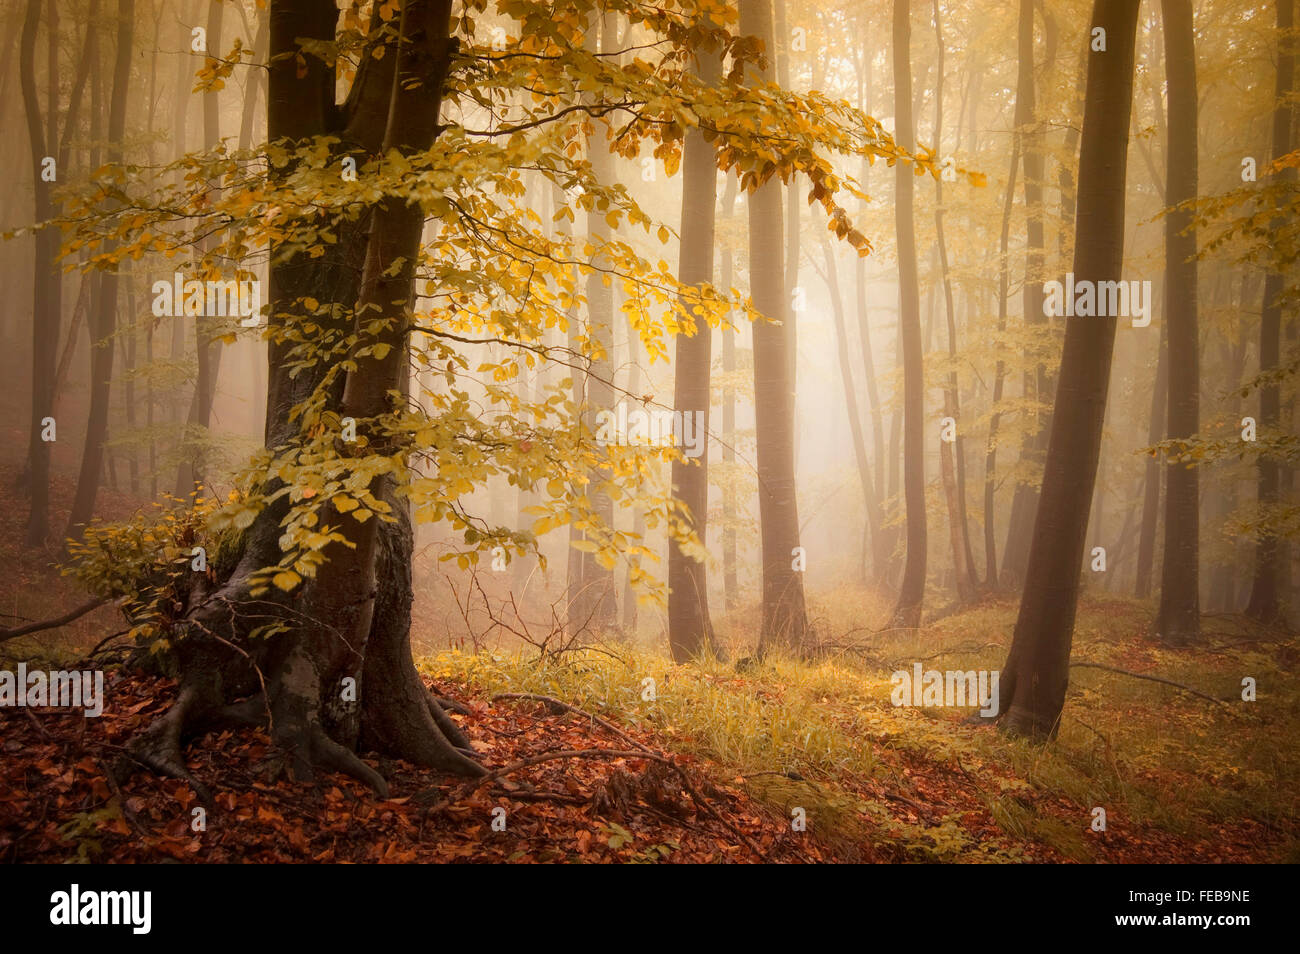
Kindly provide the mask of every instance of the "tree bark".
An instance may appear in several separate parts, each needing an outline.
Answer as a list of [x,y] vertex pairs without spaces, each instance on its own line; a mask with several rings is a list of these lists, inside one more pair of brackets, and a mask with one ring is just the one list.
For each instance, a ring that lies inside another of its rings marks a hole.
[[[1291,34],[1294,24],[1294,0],[1275,0],[1279,47],[1272,134],[1272,159],[1277,160],[1291,151],[1292,108],[1290,102],[1294,84],[1295,40]],[[1272,622],[1279,617],[1279,581],[1285,549],[1268,526],[1269,520],[1264,517],[1256,547],[1252,583],[1245,614],[1262,622]],[[1265,277],[1260,329],[1259,368],[1261,373],[1276,368],[1280,358],[1281,302],[1284,280],[1280,272],[1270,270]],[[1266,510],[1279,504],[1280,464],[1272,455],[1263,454],[1259,456],[1257,500],[1261,509]],[[1280,421],[1280,398],[1277,383],[1261,387],[1258,429],[1261,434],[1275,433]]]
[[[1054,736],[1065,700],[1071,644],[1086,536],[1088,507],[1096,479],[1117,318],[1113,316],[1068,320],[1039,505],[1035,521],[1025,586],[1009,655],[1002,671],[999,712],[1005,732],[1041,739]],[[1118,281],[1122,266],[1124,234],[1126,169],[1138,5],[1125,0],[1095,0],[1092,26],[1105,31],[1106,51],[1092,53],[1088,71],[1077,202],[1078,218],[1073,269],[1077,281]]]
[[879,501],[872,480],[855,388],[853,384],[845,315],[834,250],[829,239],[823,236],[823,249],[826,266],[827,285],[830,296],[836,336],[836,349],[845,403],[858,473],[861,486],[872,555],[872,575],[878,575],[882,572],[881,519]]
[[[1042,217],[1042,185],[1044,174],[1044,160],[1040,145],[1041,135],[1037,127],[1034,67],[1034,0],[1021,0],[1018,39],[1018,77],[1015,120],[1021,143],[1027,238],[1026,274],[1023,290],[1023,319],[1027,325],[1043,324],[1046,320],[1043,310],[1044,231]],[[1018,483],[1014,493],[1003,560],[1003,571],[1018,580],[1024,580],[1030,535],[1039,493],[1032,483]],[[1034,414],[1034,430],[1027,432],[1021,446],[1021,459],[1030,462],[1036,475],[1041,467],[1046,448],[1047,424],[1040,414]],[[1049,385],[1044,364],[1036,361],[1033,369],[1026,369],[1023,376],[1023,394],[1039,401],[1047,399]]]
[[[777,645],[801,651],[806,646],[808,630],[802,574],[792,566],[800,540],[794,465],[792,382],[790,376],[789,302],[784,284],[781,183],[769,180],[753,191],[748,200],[751,296],[755,309],[765,318],[753,324],[754,380],[762,560],[763,600],[761,633],[757,651],[760,657]],[[766,69],[751,68],[750,81],[756,84],[773,82],[770,51],[776,49],[770,0],[740,0],[740,34],[759,37],[770,54]]]
[[[118,274],[115,266],[104,271],[100,279],[98,300],[91,312],[91,404],[78,484],[69,519],[67,537],[78,539],[93,516],[104,459],[115,345]],[[111,163],[121,162],[131,62],[134,21],[134,0],[119,0],[117,10],[117,36],[108,128],[108,158]],[[102,254],[111,254],[116,246],[112,241],[105,241]]]
[[[735,417],[736,401],[732,378],[736,370],[735,343],[735,329],[730,324],[722,332],[722,369],[726,381],[722,394],[722,429],[723,437],[722,460],[727,466],[727,481],[722,490],[724,607],[730,613],[738,604],[736,509],[736,497],[731,466],[735,461]],[[734,252],[729,242],[722,248],[720,268],[720,281],[723,292],[729,295],[734,279]],[[722,201],[722,212],[725,220],[731,222],[738,190],[738,181],[734,172],[728,174]]]
[[[1167,432],[1170,439],[1190,438],[1199,431],[1199,368],[1197,235],[1191,209],[1168,212],[1165,222],[1169,367]],[[1199,638],[1199,469],[1183,463],[1169,463],[1166,474],[1165,536],[1160,606],[1156,618],[1156,631],[1171,645],[1185,645]],[[1196,198],[1198,170],[1198,128],[1197,77],[1191,0],[1161,0],[1168,94],[1168,135],[1166,189],[1166,205],[1176,206]]]
[[[32,350],[32,396],[29,435],[27,484],[31,500],[24,543],[30,547],[43,547],[49,535],[49,492],[51,443],[42,439],[43,419],[53,416],[54,387],[61,313],[61,282],[54,263],[60,243],[59,230],[52,226],[36,231],[33,277]],[[36,85],[35,64],[35,46],[40,17],[40,0],[28,0],[20,39],[19,56],[20,85],[27,123],[35,198],[34,214],[37,223],[49,221],[54,213],[51,191],[54,185],[42,179],[42,161],[54,144],[47,146]],[[56,101],[47,107],[52,111],[58,109]]]
[[[910,163],[900,162],[895,165],[895,212],[899,262],[900,320],[904,378],[903,442],[906,521],[906,562],[891,626],[913,628],[920,624],[926,577],[927,541],[924,465],[924,382],[913,208],[914,171]],[[895,89],[895,139],[901,150],[914,151],[910,54],[910,0],[893,0],[893,69]]]
[[[194,781],[180,751],[185,738],[225,724],[269,724],[285,765],[298,778],[308,778],[318,769],[344,770],[386,795],[386,782],[354,753],[365,748],[443,771],[482,775],[465,738],[424,688],[410,656],[412,534],[407,506],[388,475],[370,479],[369,491],[389,506],[391,523],[329,511],[325,517],[343,528],[354,548],[332,543],[328,563],[294,592],[252,596],[250,576],[279,560],[279,527],[289,505],[285,496],[265,507],[244,535],[242,556],[226,581],[210,593],[193,596],[181,637],[174,641],[182,679],[176,705],[129,746],[135,759],[161,773]],[[419,205],[397,195],[381,199],[358,224],[334,223],[340,237],[318,257],[273,248],[266,446],[285,454],[306,437],[291,410],[315,394],[329,411],[356,418],[361,445],[334,444],[346,460],[359,452],[401,455],[370,423],[389,409],[390,393],[404,391],[413,278],[424,218]],[[450,0],[407,0],[397,38],[383,39],[387,55],[364,57],[347,104],[334,106],[334,73],[312,56],[299,77],[295,57],[300,39],[333,40],[338,11],[331,0],[278,0],[270,9],[269,135],[276,141],[303,142],[326,134],[338,138],[334,157],[426,152],[435,140],[443,87],[456,46],[450,32]],[[351,356],[357,367],[323,394],[326,360],[289,375],[303,296],[345,307],[310,317],[328,336],[357,330],[359,337]],[[253,643],[247,655],[231,648],[249,640],[251,599],[257,620],[282,619],[288,631]],[[340,690],[345,678],[358,678],[357,704],[348,704]],[[360,332],[359,322],[383,321],[378,333]],[[378,343],[391,346],[361,355],[358,350]],[[272,168],[273,179],[290,174],[292,168]]]
[[[935,177],[935,212],[936,240],[944,295],[948,350],[953,366],[949,373],[945,399],[945,411],[956,423],[955,447],[950,448],[946,459],[951,463],[955,455],[955,488],[946,495],[949,505],[949,522],[956,530],[955,536],[954,565],[958,574],[957,590],[962,601],[971,598],[978,586],[970,538],[967,512],[966,473],[963,437],[964,429],[960,417],[960,399],[956,369],[957,353],[957,336],[954,298],[943,224],[943,179],[942,175]],[[940,149],[943,123],[944,61],[945,43],[938,0],[934,0],[933,7],[937,50],[934,135],[936,147]]]
[[[698,290],[712,282],[717,191],[716,151],[698,128],[686,132],[681,170],[683,174],[678,279],[683,285]],[[696,657],[714,642],[708,600],[706,563],[684,552],[670,535],[668,559],[668,623],[670,652],[677,663]],[[698,415],[699,434],[708,435],[709,423],[712,328],[701,318],[692,334],[678,333],[675,337],[674,408],[683,423]],[[708,491],[708,440],[701,440],[701,455],[694,460],[674,459],[670,471],[675,495],[686,508],[695,533],[703,546],[706,538]],[[706,54],[696,59],[696,71],[703,83],[716,83],[721,73],[721,63],[717,56]],[[689,311],[692,303],[686,298],[681,304]]]
[[[1134,595],[1139,599],[1146,599],[1150,594],[1161,490],[1161,473],[1157,457],[1149,456],[1145,463],[1143,505]],[[1151,404],[1147,444],[1151,446],[1161,440],[1164,433],[1169,374],[1167,340],[1168,320],[1163,317],[1157,349],[1157,364]],[[1163,304],[1167,309],[1167,298]]]

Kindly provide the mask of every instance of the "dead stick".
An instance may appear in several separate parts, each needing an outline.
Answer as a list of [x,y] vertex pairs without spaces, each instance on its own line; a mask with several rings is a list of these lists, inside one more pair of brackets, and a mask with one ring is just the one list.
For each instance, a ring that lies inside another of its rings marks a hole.
[[625,742],[644,751],[653,751],[646,746],[627,735],[607,720],[550,696],[526,693],[500,693],[492,697],[492,701],[503,699],[515,699],[535,701],[546,703],[589,719],[596,723]]
[[32,633],[62,626],[83,616],[109,601],[107,597],[97,597],[79,606],[60,617],[32,623],[11,629],[0,630],[0,643]]
[[1215,697],[1189,686],[1161,677],[1139,673],[1098,663],[1088,662],[1071,662],[1070,667],[1092,668],[1133,677],[1139,679],[1156,682],[1178,688],[1197,696],[1221,705],[1228,705],[1228,701]]
[[[555,750],[534,755],[490,772],[486,775],[462,786],[457,792],[426,809],[424,815],[440,812],[464,795],[484,784],[489,783],[527,767],[549,761],[573,758],[630,759],[644,759],[659,762],[674,770],[682,780],[683,786],[701,808],[726,827],[762,861],[767,861],[766,856],[746,835],[714,809],[710,803],[695,789],[683,768],[668,756],[644,750],[631,751],[604,749],[587,749],[583,750]],[[416,800],[423,793],[417,793]]]

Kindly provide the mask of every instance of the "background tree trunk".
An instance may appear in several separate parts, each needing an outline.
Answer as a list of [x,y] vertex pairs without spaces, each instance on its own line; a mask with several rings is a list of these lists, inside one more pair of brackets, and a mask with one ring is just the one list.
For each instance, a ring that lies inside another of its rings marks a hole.
[[[1037,127],[1034,67],[1034,0],[1021,0],[1018,39],[1018,75],[1015,122],[1021,141],[1027,241],[1026,271],[1023,292],[1023,319],[1026,325],[1044,324],[1043,295],[1044,229],[1042,219],[1042,186],[1044,174],[1044,161],[1041,149],[1041,135]],[[1002,568],[1018,580],[1024,580],[1031,531],[1039,493],[1032,484],[1018,483],[1014,492]],[[1036,478],[1041,468],[1046,447],[1047,425],[1041,414],[1034,414],[1033,431],[1027,432],[1021,446],[1021,459],[1030,462]],[[1023,396],[1039,401],[1048,399],[1049,387],[1045,366],[1035,360],[1033,370],[1026,369],[1023,376]]]
[[[59,331],[61,323],[61,280],[54,264],[60,242],[59,230],[54,226],[36,231],[33,276],[32,349],[32,396],[28,452],[27,487],[31,500],[25,539],[27,547],[43,546],[49,535],[49,494],[51,443],[42,439],[43,419],[53,416],[54,390]],[[42,179],[42,161],[54,144],[47,145],[36,85],[35,46],[40,17],[40,0],[28,0],[20,39],[19,64],[21,92],[27,122],[35,196],[34,214],[37,223],[48,221],[54,213],[51,191],[55,184]],[[50,112],[57,110],[57,101],[48,105]]]
[[[85,526],[93,518],[107,439],[110,392],[115,347],[118,274],[116,267],[104,271],[99,282],[99,299],[91,313],[91,405],[77,489],[69,520],[67,535],[71,538],[79,538]],[[112,163],[121,162],[132,54],[131,48],[134,23],[134,0],[118,0],[117,36],[108,128],[108,159]],[[102,254],[110,255],[117,245],[111,241],[105,241]]]
[[[1166,282],[1169,365],[1167,434],[1170,439],[1189,438],[1199,431],[1199,365],[1197,236],[1191,209],[1170,212],[1165,218]],[[1199,638],[1199,469],[1180,463],[1171,463],[1167,467],[1165,533],[1160,606],[1156,618],[1156,629],[1167,642],[1180,646]],[[1168,129],[1166,205],[1174,206],[1195,199],[1198,180],[1198,115],[1193,15],[1190,0],[1161,0],[1168,94]]]
[[[1291,34],[1294,24],[1294,0],[1275,0],[1279,47],[1272,134],[1272,159],[1277,160],[1291,151],[1292,108],[1290,102],[1294,81],[1295,39]],[[1277,618],[1280,610],[1278,596],[1281,556],[1286,550],[1265,525],[1257,542],[1251,591],[1245,614],[1255,619],[1269,623]],[[1259,368],[1261,372],[1277,368],[1280,352],[1282,273],[1270,270],[1265,277],[1260,329]],[[1279,503],[1280,469],[1278,461],[1270,455],[1262,454],[1259,459],[1258,500],[1260,508],[1269,508]],[[1280,399],[1277,383],[1271,383],[1261,388],[1258,430],[1261,435],[1274,433],[1280,421]]]

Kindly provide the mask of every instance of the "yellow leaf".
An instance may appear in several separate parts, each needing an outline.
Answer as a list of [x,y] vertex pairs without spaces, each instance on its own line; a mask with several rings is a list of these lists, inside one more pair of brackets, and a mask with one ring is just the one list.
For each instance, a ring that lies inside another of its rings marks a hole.
[[301,576],[297,573],[291,570],[283,570],[275,574],[272,580],[273,584],[278,588],[287,592],[293,588],[301,582]]

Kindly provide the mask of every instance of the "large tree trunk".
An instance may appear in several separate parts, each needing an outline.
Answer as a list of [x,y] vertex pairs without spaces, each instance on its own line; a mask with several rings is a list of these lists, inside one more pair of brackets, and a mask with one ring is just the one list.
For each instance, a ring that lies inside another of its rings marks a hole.
[[[1179,209],[1166,216],[1166,290],[1169,361],[1169,385],[1167,431],[1169,439],[1188,439],[1199,431],[1199,351],[1197,297],[1197,239],[1191,209]],[[1182,463],[1169,464],[1166,479],[1165,537],[1160,605],[1155,627],[1165,641],[1179,646],[1199,637],[1199,470]],[[1175,206],[1195,199],[1197,187],[1197,77],[1191,0],[1161,0],[1168,92],[1168,129],[1166,205]]]
[[[1275,161],[1290,152],[1292,113],[1290,101],[1294,79],[1295,55],[1295,38],[1290,34],[1294,24],[1294,0],[1275,0],[1279,48],[1272,135],[1272,156]],[[1285,549],[1268,527],[1270,521],[1265,517],[1257,542],[1251,591],[1245,614],[1255,619],[1270,623],[1279,616],[1279,581]],[[1281,272],[1269,271],[1265,277],[1260,329],[1259,368],[1262,373],[1277,367],[1280,354],[1281,302],[1284,280]],[[1258,506],[1267,509],[1279,503],[1280,465],[1272,455],[1264,454],[1259,457]],[[1260,434],[1274,434],[1280,420],[1279,388],[1275,382],[1261,387],[1258,426]]]
[[[891,626],[913,628],[919,625],[926,581],[927,539],[924,466],[924,381],[913,207],[914,171],[910,163],[900,162],[895,165],[895,210],[899,265],[900,321],[904,376],[904,493],[906,513],[906,562]],[[912,83],[910,67],[910,0],[893,0],[893,69],[895,89],[895,138],[900,149],[913,152]]]
[[[691,129],[686,133],[682,166],[683,175],[678,279],[683,285],[698,289],[712,281],[717,187],[716,151],[699,129]],[[668,609],[669,645],[674,660],[683,663],[714,644],[708,601],[706,563],[684,552],[670,535],[668,559]],[[675,338],[674,405],[683,423],[700,414],[698,434],[707,435],[709,418],[712,328],[701,319],[692,334],[678,333]],[[694,531],[703,545],[706,537],[708,490],[708,441],[702,440],[700,456],[693,460],[674,460],[670,471],[675,496],[686,506]],[[697,59],[697,72],[704,83],[715,83],[722,72],[718,57],[707,54]],[[689,311],[691,304],[688,299],[682,303]]]
[[[1001,675],[999,713],[1006,731],[1039,739],[1054,736],[1064,704],[1089,505],[1096,478],[1117,319],[1113,316],[1068,319],[1040,500],[1034,526],[1028,570],[1012,645]],[[1078,190],[1078,221],[1073,270],[1077,281],[1119,281],[1123,256],[1126,167],[1138,5],[1126,0],[1096,0],[1092,27],[1105,30],[1105,52],[1093,52],[1088,71]]]
[[[91,334],[91,402],[79,479],[69,520],[67,536],[78,539],[93,516],[104,460],[116,331],[118,274],[115,266],[105,271],[100,279],[98,300],[92,309],[89,323]],[[134,20],[134,0],[119,0],[115,61],[108,127],[108,157],[110,162],[121,162],[127,103],[127,90],[130,74]],[[103,254],[110,255],[116,246],[110,239],[104,243]]]
[[[760,656],[776,646],[804,649],[808,634],[802,574],[794,569],[795,550],[799,545],[799,526],[794,467],[793,382],[790,378],[789,302],[784,287],[782,190],[779,182],[769,181],[752,192],[748,200],[751,297],[755,308],[765,318],[753,324],[754,385],[762,559],[763,597],[762,623],[758,651]],[[769,52],[775,48],[771,0],[740,0],[740,33],[760,38]],[[751,70],[752,83],[767,83],[773,80],[770,58],[767,68]]]
[[[176,705],[130,745],[135,759],[162,773],[194,781],[184,763],[180,745],[186,737],[226,724],[269,724],[286,766],[300,779],[320,768],[349,772],[386,794],[386,782],[353,753],[361,747],[444,771],[480,775],[465,738],[424,687],[411,659],[409,640],[412,540],[409,513],[390,476],[371,479],[368,491],[389,506],[392,522],[331,512],[325,517],[340,526],[355,548],[332,544],[316,577],[288,595],[275,590],[251,598],[250,575],[279,561],[279,525],[289,506],[287,496],[265,507],[243,537],[243,553],[229,578],[212,593],[196,593],[176,647],[182,683]],[[309,438],[289,412],[324,385],[326,360],[289,375],[305,295],[343,306],[343,317],[310,316],[328,335],[355,330],[353,314],[386,323],[380,332],[360,334],[352,354],[357,368],[323,395],[326,410],[354,418],[368,445],[334,443],[345,456],[402,454],[368,424],[389,409],[390,392],[404,390],[414,269],[424,220],[420,207],[394,195],[379,202],[359,224],[331,223],[341,234],[318,258],[273,250],[266,444],[271,451],[292,454],[294,445]],[[403,7],[399,40],[387,39],[387,55],[364,58],[347,105],[335,108],[333,73],[311,56],[300,78],[295,61],[298,39],[333,40],[338,12],[331,0],[280,0],[271,6],[268,128],[272,139],[299,142],[323,135],[339,136],[338,156],[427,151],[435,137],[442,92],[455,43],[450,34],[450,0],[410,0]],[[250,644],[248,600],[256,598],[258,626],[279,617],[288,631]],[[348,677],[358,681],[357,704],[349,704],[342,691]],[[391,346],[363,355],[354,352],[377,343]],[[290,174],[292,167],[273,170],[274,177]]]

